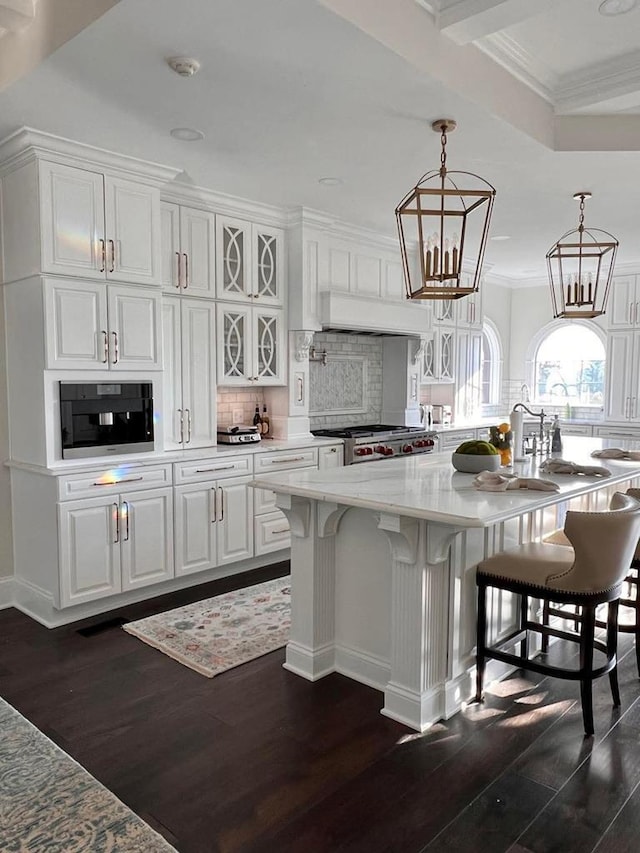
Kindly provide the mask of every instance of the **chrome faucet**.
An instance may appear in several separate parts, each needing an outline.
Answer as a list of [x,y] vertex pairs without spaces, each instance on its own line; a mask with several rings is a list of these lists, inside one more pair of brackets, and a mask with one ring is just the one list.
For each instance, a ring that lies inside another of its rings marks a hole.
[[545,436],[544,421],[546,414],[542,408],[538,413],[534,411],[522,403],[516,403],[513,407],[513,411],[523,410],[535,417],[540,419],[539,436],[534,436],[533,449],[530,451],[534,454],[539,453],[543,455],[547,454],[549,450],[549,443],[548,436]]

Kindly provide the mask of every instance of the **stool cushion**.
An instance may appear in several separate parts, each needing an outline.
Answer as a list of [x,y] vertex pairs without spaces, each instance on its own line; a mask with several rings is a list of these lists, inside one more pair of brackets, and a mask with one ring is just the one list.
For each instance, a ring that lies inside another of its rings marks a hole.
[[501,552],[479,563],[477,570],[478,574],[540,587],[544,589],[565,590],[561,578],[550,581],[554,576],[562,575],[570,569],[575,560],[573,548],[564,546],[539,543],[527,543],[516,548]]

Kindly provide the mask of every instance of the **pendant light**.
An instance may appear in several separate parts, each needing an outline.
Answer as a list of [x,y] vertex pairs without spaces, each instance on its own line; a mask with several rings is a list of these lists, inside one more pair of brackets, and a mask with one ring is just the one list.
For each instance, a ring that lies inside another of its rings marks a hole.
[[572,197],[580,202],[578,228],[564,234],[552,247],[546,255],[554,318],[591,318],[605,314],[619,242],[607,231],[584,227],[584,216],[585,200],[591,198],[590,192],[578,192]]
[[439,133],[441,138],[441,157],[440,168],[426,173],[401,201],[395,211],[399,237],[407,299],[433,300],[456,299],[478,291],[493,205],[496,191],[492,185],[472,172],[447,171],[446,158],[447,135],[455,130],[456,122],[450,119],[440,119],[432,123],[432,130]]

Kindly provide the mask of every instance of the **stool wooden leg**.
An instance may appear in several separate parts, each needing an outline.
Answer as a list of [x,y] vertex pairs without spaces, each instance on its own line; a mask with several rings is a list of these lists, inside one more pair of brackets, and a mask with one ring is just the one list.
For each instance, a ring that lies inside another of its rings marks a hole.
[[582,673],[581,684],[581,697],[584,727],[586,737],[594,734],[592,692],[593,672],[593,660],[595,629],[595,606],[586,604],[583,608],[580,641],[580,669]]
[[486,595],[487,589],[485,584],[481,583],[478,585],[477,626],[476,665],[476,701],[481,702],[483,698],[483,686],[485,663],[486,629]]
[[[616,658],[617,652],[618,616],[619,600],[609,602],[608,608],[607,629],[607,655],[608,659]],[[614,707],[620,706],[620,697],[617,673],[617,659],[616,665],[609,673],[609,677]]]

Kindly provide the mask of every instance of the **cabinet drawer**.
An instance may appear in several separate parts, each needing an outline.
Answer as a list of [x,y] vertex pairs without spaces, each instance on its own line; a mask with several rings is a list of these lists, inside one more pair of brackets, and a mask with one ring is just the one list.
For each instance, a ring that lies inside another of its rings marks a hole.
[[237,457],[210,458],[188,463],[175,463],[174,477],[176,485],[201,482],[209,480],[218,480],[230,477],[252,474],[251,456],[241,456]]
[[306,448],[301,450],[276,452],[260,454],[256,454],[254,471],[255,475],[282,470],[290,470],[307,467],[315,467],[318,463],[318,452],[317,448]]
[[289,522],[281,511],[277,510],[268,514],[256,517],[254,521],[254,536],[255,554],[259,555],[289,548],[291,543]]
[[599,437],[615,439],[621,439],[636,440],[640,439],[640,430],[631,428],[617,427],[594,427],[594,436]]
[[84,473],[65,475],[58,478],[58,500],[62,501],[120,493],[124,489],[137,489],[156,488],[172,485],[172,467],[169,463],[161,466],[145,467],[129,467],[125,465],[96,470]]
[[593,429],[591,425],[582,425],[570,424],[562,425],[561,423],[561,434],[569,436],[592,436],[592,431]]
[[460,444],[465,441],[476,439],[476,432],[475,428],[470,430],[462,431],[458,431],[454,433],[439,433],[440,445],[440,450],[454,450]]

